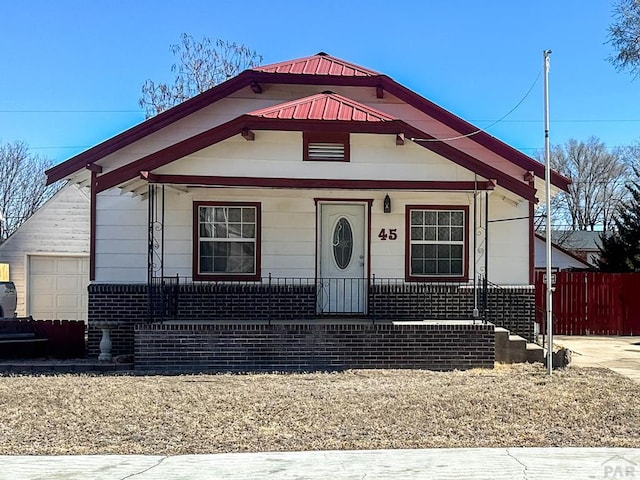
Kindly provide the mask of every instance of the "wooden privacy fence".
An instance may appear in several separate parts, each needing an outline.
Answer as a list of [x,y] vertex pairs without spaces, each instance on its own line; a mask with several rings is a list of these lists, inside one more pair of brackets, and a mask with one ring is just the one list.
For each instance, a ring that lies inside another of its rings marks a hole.
[[[554,334],[567,335],[640,335],[640,273],[565,272],[555,272],[555,290],[553,296],[553,304]],[[536,272],[536,320],[541,328],[541,332],[545,332],[546,293],[545,272]]]

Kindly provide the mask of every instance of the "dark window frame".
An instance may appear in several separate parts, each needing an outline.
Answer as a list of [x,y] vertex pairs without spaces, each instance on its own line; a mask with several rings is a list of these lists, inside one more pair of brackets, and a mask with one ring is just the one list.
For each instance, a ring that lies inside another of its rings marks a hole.
[[[459,205],[406,205],[405,210],[405,280],[413,282],[467,282],[469,277],[469,206]],[[464,215],[463,230],[463,251],[462,255],[463,267],[461,275],[416,275],[411,273],[411,211],[418,210],[447,211],[451,212],[456,211],[462,211]]]
[[[310,161],[343,162],[350,162],[350,137],[349,133],[323,132],[303,132],[303,161]],[[342,159],[338,159],[329,157],[316,157],[310,158],[309,151],[310,144],[316,144],[319,143],[339,143],[343,145],[344,149],[344,154]]]
[[[193,279],[204,281],[210,280],[241,281],[259,281],[261,278],[261,202],[236,202],[214,201],[193,201],[193,214],[192,273]],[[255,207],[255,246],[254,250],[255,258],[255,272],[251,274],[239,273],[200,273],[200,228],[199,213],[200,207]]]

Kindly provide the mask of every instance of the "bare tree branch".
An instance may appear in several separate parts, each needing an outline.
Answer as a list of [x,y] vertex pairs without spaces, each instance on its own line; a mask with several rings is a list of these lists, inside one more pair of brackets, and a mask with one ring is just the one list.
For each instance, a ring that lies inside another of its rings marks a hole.
[[609,152],[603,142],[594,136],[585,141],[569,140],[563,145],[557,145],[551,148],[551,167],[573,181],[568,190],[555,196],[552,205],[552,216],[555,224],[568,225],[570,230],[579,230],[610,229],[613,221],[613,213],[619,204],[628,194],[625,184],[629,171],[630,149],[619,149]]
[[262,56],[244,45],[219,39],[214,42],[209,38],[205,37],[198,42],[190,35],[183,33],[181,37],[181,43],[173,45],[169,48],[177,60],[172,66],[170,70],[176,74],[173,85],[157,83],[149,79],[145,81],[142,87],[142,95],[138,104],[145,109],[146,118],[153,116],[215,86],[236,75],[243,70],[257,65],[262,62]]
[[0,144],[0,243],[7,238],[59,189],[59,185],[46,186],[44,171],[53,165],[52,161],[30,153],[27,146],[24,142],[17,142]]
[[628,70],[635,79],[640,75],[640,0],[618,0],[613,9],[613,22],[609,27],[609,39],[607,43],[611,44],[617,52],[607,58],[618,70]]

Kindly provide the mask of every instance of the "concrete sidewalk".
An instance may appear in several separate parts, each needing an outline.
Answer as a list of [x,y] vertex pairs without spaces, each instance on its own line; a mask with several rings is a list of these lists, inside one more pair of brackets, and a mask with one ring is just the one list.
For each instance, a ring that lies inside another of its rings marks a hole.
[[0,456],[0,480],[95,480],[240,479],[308,479],[312,480],[373,479],[387,480],[432,479],[548,479],[569,478],[573,479],[640,478],[640,449],[600,448],[491,448],[487,449],[433,449],[411,450],[285,452],[204,455],[156,456],[132,456],[111,455],[87,456]]
[[580,367],[597,367],[610,369],[635,381],[640,383],[640,336],[566,336],[554,335],[554,345],[560,345],[569,349],[573,352],[572,357],[572,365]]

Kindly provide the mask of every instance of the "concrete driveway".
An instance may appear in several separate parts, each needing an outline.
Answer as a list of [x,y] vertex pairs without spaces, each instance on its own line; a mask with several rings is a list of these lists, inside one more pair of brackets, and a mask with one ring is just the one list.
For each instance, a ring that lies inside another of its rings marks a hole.
[[562,346],[572,351],[572,365],[583,367],[601,367],[608,368],[635,381],[640,383],[640,336],[568,336],[554,335],[554,344]]

